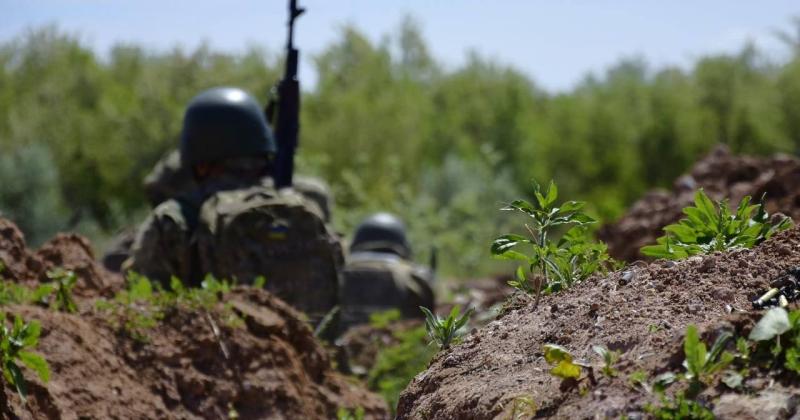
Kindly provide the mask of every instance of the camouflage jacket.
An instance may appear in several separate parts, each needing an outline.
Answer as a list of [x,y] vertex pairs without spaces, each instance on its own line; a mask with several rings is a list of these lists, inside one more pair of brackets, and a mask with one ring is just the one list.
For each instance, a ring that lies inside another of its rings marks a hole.
[[315,203],[291,190],[276,191],[269,184],[219,191],[208,194],[200,193],[166,201],[158,206],[139,229],[126,267],[161,282],[168,282],[171,276],[176,276],[191,284],[198,284],[207,273],[220,278],[233,279],[241,283],[248,283],[262,275],[266,280],[266,288],[315,319],[320,318],[337,303],[338,286],[343,257],[338,238],[325,224],[322,212]]
[[434,306],[434,295],[432,290],[433,274],[429,269],[415,264],[392,253],[359,251],[351,254],[345,266],[341,296],[342,314],[342,323],[344,328],[367,322],[370,314],[393,309],[399,309],[403,318],[419,318],[423,316],[418,306],[423,306],[432,310]]

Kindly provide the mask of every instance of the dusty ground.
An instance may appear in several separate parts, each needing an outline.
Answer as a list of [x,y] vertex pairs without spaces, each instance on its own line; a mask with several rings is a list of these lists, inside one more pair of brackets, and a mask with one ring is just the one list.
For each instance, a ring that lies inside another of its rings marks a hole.
[[[50,382],[44,385],[27,370],[31,395],[26,406],[15,393],[5,385],[0,403],[4,417],[45,418],[224,418],[236,413],[242,418],[335,418],[337,409],[363,407],[369,418],[386,418],[388,412],[384,400],[333,370],[327,353],[314,338],[308,326],[292,308],[263,290],[236,288],[216,308],[192,310],[180,307],[170,312],[156,328],[148,331],[149,341],[144,344],[114,330],[104,313],[94,309],[94,297],[112,295],[124,283],[121,278],[106,271],[96,263],[86,240],[74,235],[60,235],[34,253],[26,249],[21,234],[10,222],[0,219],[0,257],[6,268],[4,278],[31,285],[46,280],[46,269],[57,266],[75,270],[79,277],[76,293],[80,310],[78,314],[66,314],[38,306],[14,305],[6,308],[6,312],[42,322],[42,335],[37,351],[48,360],[52,373]],[[225,321],[232,310],[244,323],[238,326]]]
[[786,155],[775,155],[770,157],[734,156],[725,146],[719,146],[695,164],[689,172],[675,180],[672,191],[656,190],[648,193],[634,204],[624,216],[616,223],[604,226],[598,233],[600,239],[608,244],[610,254],[617,259],[632,261],[642,258],[638,251],[643,245],[653,244],[663,233],[661,229],[668,224],[676,222],[683,217],[681,210],[692,202],[696,189],[703,188],[709,196],[716,200],[728,198],[734,207],[744,196],[749,195],[757,202],[765,192],[767,196],[767,208],[770,213],[781,212],[800,221],[800,160]]
[[[560,294],[544,297],[538,309],[524,299],[516,299],[521,303],[491,323],[467,336],[462,344],[438,354],[427,371],[420,373],[401,396],[398,412],[401,419],[435,418],[439,419],[490,418],[507,416],[516,397],[529,397],[538,405],[537,417],[570,418],[618,418],[623,415],[642,419],[644,403],[658,401],[652,396],[628,385],[628,375],[641,368],[651,376],[668,371],[681,372],[683,335],[687,324],[696,324],[707,342],[712,341],[718,328],[725,325],[742,333],[750,328],[755,314],[749,314],[752,299],[766,289],[770,282],[790,268],[800,265],[800,228],[792,228],[752,250],[698,257],[676,263],[665,261],[637,265],[602,278],[592,278]],[[754,374],[745,396],[723,388],[711,388],[701,396],[714,406],[715,413],[722,418],[789,418],[798,414],[798,379],[774,383],[768,378]],[[603,345],[622,352],[619,377],[611,380],[596,374],[599,382],[562,390],[562,381],[551,375],[542,353],[542,346],[549,343],[563,345],[576,357],[600,365],[599,359],[591,350],[591,345]]]

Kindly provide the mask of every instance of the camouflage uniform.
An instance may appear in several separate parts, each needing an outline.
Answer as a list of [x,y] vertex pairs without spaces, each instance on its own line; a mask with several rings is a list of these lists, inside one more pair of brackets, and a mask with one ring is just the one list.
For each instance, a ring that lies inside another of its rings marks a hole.
[[[326,224],[323,213],[319,206],[291,189],[276,191],[269,176],[257,181],[257,176],[267,171],[277,149],[270,129],[257,102],[243,91],[233,88],[216,88],[204,92],[193,99],[186,111],[181,141],[180,160],[201,181],[193,192],[166,201],[158,205],[139,230],[125,267],[167,284],[173,275],[196,286],[207,273],[248,284],[261,275],[265,277],[267,289],[309,315],[312,321],[319,320],[336,305],[343,256],[338,240]],[[165,169],[162,174],[178,173]]]
[[[432,289],[434,275],[431,269],[414,264],[411,260],[411,250],[405,238],[405,227],[393,216],[386,214],[379,214],[367,219],[359,228],[354,238],[344,271],[344,281],[341,292],[342,312],[342,327],[345,329],[351,326],[367,322],[370,314],[395,309],[399,310],[403,318],[421,318],[423,314],[418,307],[434,308],[434,295]],[[386,225],[381,225],[382,217],[397,225],[396,235],[386,234]],[[370,235],[362,235],[365,226],[375,221],[379,221]]]

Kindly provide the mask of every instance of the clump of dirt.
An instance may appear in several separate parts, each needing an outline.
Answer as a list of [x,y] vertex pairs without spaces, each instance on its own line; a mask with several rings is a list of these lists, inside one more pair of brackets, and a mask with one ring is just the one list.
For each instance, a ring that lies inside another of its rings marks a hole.
[[[427,371],[420,373],[401,396],[398,411],[398,418],[490,418],[509,414],[516,398],[531,398],[537,405],[536,417],[575,418],[618,418],[623,415],[641,419],[647,402],[658,402],[657,398],[630,385],[627,376],[640,369],[652,376],[668,371],[682,372],[682,340],[687,325],[696,324],[709,344],[720,327],[725,325],[741,334],[750,328],[757,314],[751,312],[751,300],[769,287],[771,281],[800,264],[800,226],[777,235],[754,249],[694,257],[678,262],[660,260],[650,264],[635,265],[603,277],[594,277],[563,292],[543,297],[537,309],[530,303],[509,311],[467,337],[463,343],[437,355]],[[747,396],[725,389],[709,389],[702,395],[712,401],[718,415],[743,414],[747,404],[755,404],[750,410],[757,413],[775,405],[787,418],[798,411],[796,401],[790,397],[797,394],[798,378],[775,385],[770,379],[754,375]],[[595,371],[597,383],[565,388],[561,380],[550,374],[542,350],[544,343],[565,346],[577,358],[586,360],[597,366],[603,365],[592,349],[592,345],[602,345],[622,353],[616,368],[621,371],[619,377],[608,379]]]
[[33,286],[47,277],[41,277],[48,268],[62,267],[74,270],[84,284],[83,294],[75,293],[80,311],[74,315],[31,305],[14,305],[4,308],[9,315],[21,315],[26,321],[37,320],[42,324],[42,334],[36,350],[50,363],[51,379],[45,385],[32,372],[25,370],[30,395],[26,404],[6,385],[0,394],[0,412],[26,418],[226,418],[234,415],[245,418],[335,418],[338,408],[363,408],[367,418],[388,418],[388,410],[383,399],[335,371],[324,347],[316,341],[311,330],[294,309],[264,290],[240,287],[225,295],[220,303],[207,309],[176,305],[155,327],[146,330],[147,340],[136,340],[112,326],[105,313],[94,309],[94,297],[115,289],[114,278],[95,263],[88,241],[75,235],[59,235],[34,253],[27,251],[13,224],[0,219],[0,257],[8,269],[4,277]]
[[674,183],[672,191],[656,190],[648,193],[634,204],[622,218],[615,223],[604,226],[598,233],[599,238],[608,244],[610,256],[630,262],[644,257],[638,252],[642,246],[654,244],[656,239],[663,235],[662,227],[678,221],[683,217],[682,209],[692,204],[695,191],[701,187],[712,199],[719,200],[728,198],[734,206],[745,196],[750,195],[755,203],[766,193],[766,208],[771,213],[780,212],[800,221],[800,159],[780,154],[769,157],[734,156],[726,146],[720,145],[695,164],[689,173],[678,178]]
[[0,277],[30,286],[50,281],[46,273],[55,268],[61,268],[72,271],[77,275],[78,280],[73,290],[76,296],[87,297],[110,296],[123,287],[125,281],[120,274],[110,272],[97,263],[90,243],[87,239],[75,234],[58,234],[34,252],[27,249],[22,232],[9,220],[0,218],[0,263],[4,269],[0,273]]

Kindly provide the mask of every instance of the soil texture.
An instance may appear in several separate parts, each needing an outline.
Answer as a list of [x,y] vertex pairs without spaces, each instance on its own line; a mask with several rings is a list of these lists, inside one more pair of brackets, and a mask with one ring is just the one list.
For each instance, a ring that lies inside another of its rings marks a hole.
[[780,212],[800,221],[800,159],[786,155],[778,154],[770,157],[734,156],[727,147],[720,145],[695,164],[689,172],[676,180],[671,191],[655,190],[648,193],[634,204],[622,218],[615,223],[604,226],[598,233],[599,238],[608,244],[610,254],[615,258],[629,262],[644,258],[638,251],[642,246],[654,244],[657,238],[663,235],[662,228],[683,218],[682,209],[693,203],[695,191],[701,187],[714,200],[728,199],[734,208],[743,197],[749,195],[755,203],[766,193],[766,208],[771,213]]
[[[751,301],[767,289],[772,281],[800,264],[800,226],[777,235],[754,249],[694,257],[678,262],[660,260],[649,264],[639,263],[604,277],[593,277],[563,292],[543,297],[537,309],[527,296],[515,295],[499,318],[466,336],[461,344],[438,353],[428,369],[417,376],[401,396],[397,416],[402,419],[508,418],[516,401],[526,398],[536,403],[535,417],[570,418],[646,418],[645,403],[659,403],[656,397],[630,384],[628,375],[641,369],[651,377],[668,371],[683,372],[683,337],[688,324],[696,325],[708,346],[722,328],[746,335],[762,312],[752,310]],[[720,418],[798,418],[798,378],[771,378],[768,373],[753,372],[746,382],[746,392],[733,391],[722,385],[706,389],[700,396]],[[558,344],[568,349],[573,356],[594,366],[595,384],[587,379],[578,384],[565,382],[549,373],[550,367],[543,358],[544,344]],[[598,373],[602,362],[592,350],[594,344],[621,352],[618,377],[608,378]]]
[[95,297],[111,295],[122,286],[123,280],[95,263],[88,241],[76,235],[59,235],[35,252],[26,250],[23,237],[12,223],[0,218],[0,257],[5,267],[3,278],[31,285],[47,280],[46,271],[57,266],[73,270],[80,276],[75,295],[80,309],[78,313],[65,313],[34,305],[11,305],[4,309],[10,315],[21,315],[26,321],[37,320],[42,324],[42,332],[36,352],[44,356],[50,365],[51,379],[43,384],[31,371],[24,369],[30,394],[27,403],[23,403],[14,391],[6,385],[0,397],[0,412],[8,418],[166,418],[227,418],[324,419],[335,418],[338,408],[364,408],[367,418],[387,418],[388,411],[384,401],[352,380],[336,372],[327,353],[297,311],[264,290],[237,286],[214,307],[205,308],[174,307],[155,327],[147,329],[147,340],[134,339],[116,329],[94,305]]

